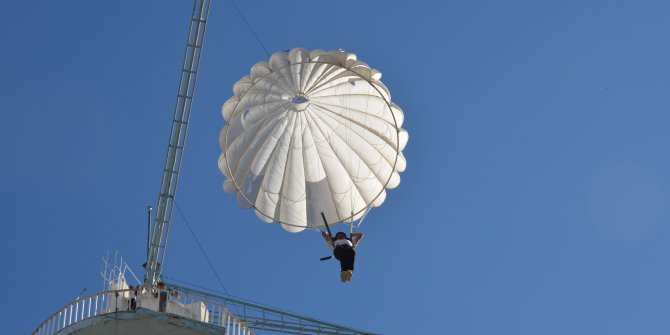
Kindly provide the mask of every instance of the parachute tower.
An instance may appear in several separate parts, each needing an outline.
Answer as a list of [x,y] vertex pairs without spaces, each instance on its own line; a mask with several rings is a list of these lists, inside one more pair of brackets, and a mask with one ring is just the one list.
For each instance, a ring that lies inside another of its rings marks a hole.
[[[253,66],[251,75],[240,80],[234,87],[235,96],[224,105],[223,113],[227,123],[220,136],[223,151],[219,165],[227,179],[224,188],[230,192],[237,192],[241,205],[254,208],[263,221],[280,223],[284,229],[293,232],[319,228],[315,213],[324,213],[334,222],[351,221],[361,217],[368,208],[381,205],[385,198],[385,189],[397,186],[405,164],[401,151],[407,141],[407,134],[402,128],[402,111],[390,101],[389,91],[379,82],[380,73],[357,60],[355,55],[341,51],[331,51],[295,49],[287,53],[276,53],[268,63],[261,62]],[[211,0],[194,0],[184,59],[156,210],[149,234],[143,286],[131,287],[127,279],[135,275],[121,259],[106,263],[104,278],[106,282],[104,291],[77,298],[50,315],[33,333],[40,335],[63,334],[230,334],[239,335],[272,333],[318,335],[361,335],[370,333],[242,300],[160,281],[177,186],[204,40]]]

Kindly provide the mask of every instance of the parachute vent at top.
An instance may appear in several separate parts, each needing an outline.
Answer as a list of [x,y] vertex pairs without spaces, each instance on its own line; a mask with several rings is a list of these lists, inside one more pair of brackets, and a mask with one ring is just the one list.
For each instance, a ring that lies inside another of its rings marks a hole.
[[298,232],[308,228],[323,228],[322,211],[330,223],[355,220],[361,217],[367,208],[380,206],[385,200],[386,190],[396,187],[400,182],[399,173],[405,170],[406,161],[402,153],[409,136],[403,128],[403,111],[391,101],[389,90],[380,82],[381,73],[358,60],[356,55],[339,50],[331,51],[297,49],[273,54],[268,62],[261,61],[252,67],[250,75],[241,78],[233,87],[234,95],[223,104],[222,113],[227,123],[223,128],[219,138],[222,151],[218,165],[225,177],[224,191],[237,194],[238,203],[243,207],[254,208],[258,217],[267,222],[279,222],[288,232]]

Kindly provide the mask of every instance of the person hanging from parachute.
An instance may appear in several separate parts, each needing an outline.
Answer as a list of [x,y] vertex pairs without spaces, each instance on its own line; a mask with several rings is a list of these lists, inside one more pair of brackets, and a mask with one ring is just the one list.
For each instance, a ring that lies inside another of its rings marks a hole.
[[[260,221],[278,224],[286,231],[291,233],[328,228],[327,218],[333,225],[361,220],[370,209],[381,206],[385,202],[387,190],[396,188],[400,183],[400,173],[405,170],[407,162],[402,152],[408,141],[408,132],[403,128],[404,114],[401,108],[391,101],[390,91],[381,81],[381,72],[360,61],[355,54],[341,50],[307,50],[303,48],[295,48],[287,51],[274,53],[269,60],[256,63],[248,74],[235,83],[232,96],[222,105],[221,112],[225,122],[219,136],[221,152],[217,166],[225,177],[223,191],[234,194],[240,207],[253,209]],[[360,232],[351,234],[339,233],[333,238],[330,231],[324,237],[341,265],[341,279],[349,282],[353,273],[356,248],[363,236]]]
[[351,280],[353,275],[354,265],[356,253],[355,249],[363,237],[363,233],[351,233],[351,237],[347,237],[345,233],[341,231],[335,234],[335,237],[331,237],[328,233],[322,231],[321,234],[333,252],[334,257],[340,262],[341,271],[340,278],[343,283]]

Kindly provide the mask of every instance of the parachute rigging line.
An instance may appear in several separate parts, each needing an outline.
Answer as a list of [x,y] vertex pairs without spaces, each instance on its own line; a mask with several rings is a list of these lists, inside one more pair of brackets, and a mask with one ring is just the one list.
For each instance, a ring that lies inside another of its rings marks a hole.
[[355,232],[359,229],[360,225],[361,225],[368,214],[371,210],[371,209],[369,206],[365,211],[363,215],[359,221],[354,227],[352,221],[353,232]]
[[229,0],[230,4],[231,3],[238,14],[242,19],[259,44],[268,56],[270,56],[271,55],[268,50],[262,42],[259,37],[249,23],[238,7],[233,0]]
[[[192,229],[189,223],[176,200],[174,198],[174,203],[177,208],[180,215],[186,224],[197,244],[213,272],[224,291],[227,297],[231,297],[224,285],[219,275],[215,269],[207,254],[201,244],[199,240]],[[237,312],[237,307],[234,306],[238,315],[240,315],[238,310]]]

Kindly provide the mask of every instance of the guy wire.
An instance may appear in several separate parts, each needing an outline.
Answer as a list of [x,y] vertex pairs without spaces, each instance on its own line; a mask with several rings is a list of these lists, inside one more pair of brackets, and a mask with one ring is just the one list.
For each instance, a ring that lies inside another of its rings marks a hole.
[[259,37],[249,23],[233,0],[229,0],[230,4],[231,3],[238,14],[242,19],[259,44],[263,49],[266,52],[267,56],[271,56],[271,55],[260,39]]

